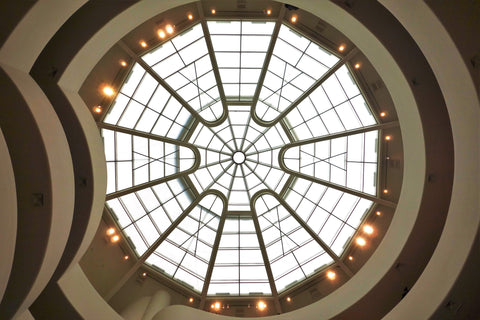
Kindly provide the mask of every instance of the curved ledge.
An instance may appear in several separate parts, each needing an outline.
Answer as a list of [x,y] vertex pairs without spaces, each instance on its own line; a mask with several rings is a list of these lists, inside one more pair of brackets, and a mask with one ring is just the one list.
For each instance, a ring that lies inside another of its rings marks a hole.
[[1,130],[0,131],[0,178],[0,202],[2,205],[2,213],[0,216],[0,234],[2,235],[2,239],[0,247],[0,255],[2,258],[2,262],[0,265],[0,301],[2,300],[10,275],[14,257],[17,228],[17,202],[15,178],[10,156],[7,145]]

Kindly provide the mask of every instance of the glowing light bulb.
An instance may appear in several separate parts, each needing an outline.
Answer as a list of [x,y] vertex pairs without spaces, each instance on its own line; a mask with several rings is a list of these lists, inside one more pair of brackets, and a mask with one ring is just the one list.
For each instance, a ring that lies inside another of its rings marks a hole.
[[189,20],[193,20],[193,15],[192,14],[188,14],[188,18]]
[[341,53],[342,52],[345,50],[345,46],[344,45],[340,45],[338,49]]
[[261,311],[263,311],[267,306],[263,301],[259,301],[257,305],[258,309]]
[[327,274],[327,278],[331,279],[329,280],[334,280],[336,277],[336,273],[332,271],[328,271]]
[[120,239],[120,236],[118,235],[114,235],[111,239],[111,241],[115,243],[116,241],[117,243]]
[[108,235],[112,235],[116,233],[115,227],[114,229],[113,227],[108,229],[107,228],[106,234]]
[[287,297],[286,300],[287,302],[291,302],[291,298],[289,297]]
[[172,34],[174,31],[174,26],[169,24],[165,26],[165,28],[168,34]]
[[294,14],[291,18],[291,22],[294,23],[297,21],[297,16],[295,15]]
[[120,63],[121,66],[126,67],[127,66],[127,62],[123,60],[121,60]]
[[271,15],[271,11],[269,8],[266,12],[267,15]]
[[112,87],[108,86],[106,86],[103,88],[103,92],[106,96],[110,96],[114,95],[115,92]]
[[160,38],[162,39],[166,37],[166,33],[161,29],[159,29],[157,33]]
[[358,237],[356,240],[357,245],[361,246],[365,246],[366,244],[366,240],[361,237]]
[[190,297],[189,301],[191,304],[194,300],[193,297]]
[[353,257],[351,256],[350,256],[347,258],[351,261],[353,261]]
[[129,258],[128,254],[127,256],[126,254],[124,257],[124,260],[128,260]]
[[386,112],[381,112],[380,115],[381,117],[385,117],[386,116]]
[[366,234],[370,234],[369,235],[373,233],[374,231],[373,227],[369,225],[365,225],[363,228],[363,230]]
[[146,48],[148,46],[146,42],[144,41],[140,41],[140,45],[144,48]]
[[361,65],[359,64],[361,63],[356,63],[354,67],[356,68],[354,69],[359,69]]
[[95,108],[93,109],[95,113],[101,113],[102,111],[102,107],[100,106],[95,106],[97,107],[93,107]]
[[216,14],[216,9],[211,9],[211,13],[213,14]]

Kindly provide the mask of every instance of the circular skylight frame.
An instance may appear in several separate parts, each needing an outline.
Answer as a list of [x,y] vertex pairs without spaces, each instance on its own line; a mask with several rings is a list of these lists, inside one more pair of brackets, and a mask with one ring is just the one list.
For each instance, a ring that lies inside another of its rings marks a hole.
[[[187,132],[189,130],[184,130],[180,132],[179,137],[184,139],[180,141],[174,139],[174,136],[169,136],[168,132],[161,138],[157,135],[150,132],[147,133],[141,132],[142,130],[137,131],[133,128],[128,128],[128,126],[117,122],[118,123],[103,126],[104,130],[111,130],[125,134],[133,134],[137,137],[158,141],[163,143],[165,149],[168,144],[178,145],[180,150],[182,147],[184,152],[190,151],[187,156],[176,158],[183,160],[192,160],[188,163],[192,166],[188,167],[188,165],[184,166],[185,170],[180,170],[185,177],[191,176],[201,165],[199,162],[198,157],[202,158],[201,157],[200,152],[191,146],[190,139],[185,139],[185,137],[189,137],[190,134],[195,134]],[[181,184],[186,182],[178,183],[171,182],[171,186],[166,180],[175,181],[169,179],[181,179],[177,177],[183,176],[177,172],[173,172],[171,176],[166,177],[157,179],[155,183],[167,185],[165,191],[168,189],[171,194],[176,197],[176,196],[183,195],[184,198],[190,198],[190,200],[199,198],[200,192],[195,187],[188,183],[187,184],[191,187],[182,189]],[[349,190],[346,186],[333,185],[331,181],[327,181],[329,186],[335,189],[339,189],[343,191],[348,191],[355,196],[361,196],[362,199],[366,199],[370,201],[377,199],[376,194],[365,194],[361,191]],[[222,116],[212,111],[213,115],[217,117],[214,121],[210,122],[204,119],[201,121],[198,117],[196,122],[199,122],[195,125],[202,125],[206,128],[211,128],[215,126],[212,123],[225,123],[228,117],[224,112]],[[216,215],[220,217],[227,215],[226,219],[232,217],[238,217],[238,218],[246,216],[245,213],[249,210],[227,210],[223,209],[221,210],[218,208]],[[296,176],[296,178],[291,180],[297,180],[302,179],[310,183],[314,182],[310,179],[306,178],[305,174],[294,174],[292,170],[286,167],[282,160],[280,160],[278,165],[282,169],[286,170],[290,176]],[[376,133],[378,138],[378,131],[376,131],[382,127],[374,125],[372,127],[365,129],[365,127],[355,131],[349,132],[350,135],[359,134],[365,134],[365,132],[371,132]],[[240,99],[238,101],[234,101],[231,99],[224,98],[226,99],[221,99],[224,105],[228,108],[228,106],[233,105],[237,102],[242,105],[248,104],[248,100]],[[323,142],[329,139],[341,139],[344,135],[342,131],[338,133],[330,133],[327,138],[317,142]],[[160,85],[167,91],[170,95],[175,97],[175,91],[171,87],[168,89],[169,85],[164,81],[159,81]],[[127,191],[119,189],[111,193],[107,198],[112,199],[118,196],[124,196]],[[284,193],[290,192],[291,195],[295,191],[294,188],[286,187],[281,190]],[[283,129],[287,126],[283,121],[279,121],[273,125],[277,125]],[[254,113],[251,119],[257,120],[261,124],[265,125],[265,122],[269,122],[262,119],[256,119],[255,114]],[[177,108],[180,105],[181,112],[182,110],[190,108],[185,108],[185,103],[180,102],[182,103],[176,104]],[[257,195],[260,197],[267,196],[265,195],[269,193],[261,192]],[[277,151],[287,152],[289,148],[282,148]],[[293,217],[295,213],[293,209],[286,211],[290,211],[291,216]],[[301,143],[297,143],[297,144],[294,148],[300,149]],[[179,205],[183,210],[189,208],[190,206],[183,207],[180,203]],[[272,287],[272,281],[268,280],[271,287],[275,288],[275,283]],[[292,136],[292,130],[285,135]],[[224,194],[223,200],[228,199],[227,195]],[[153,71],[150,69],[146,69],[148,74]],[[146,210],[146,206],[142,203],[143,210]],[[164,200],[164,204],[165,203],[174,198]],[[126,212],[125,205],[126,204],[122,203],[122,206]],[[169,119],[175,124],[176,119]],[[183,217],[184,212],[176,217]],[[346,60],[341,64],[348,62],[348,59],[344,58]],[[156,198],[160,198],[160,196],[155,193]],[[215,246],[215,243],[212,247],[212,252]],[[202,294],[206,291],[202,288]],[[288,111],[292,111],[296,110],[293,108]],[[281,198],[277,201],[286,200]],[[185,126],[184,128],[193,128],[191,127]],[[140,192],[141,188],[138,188],[138,192]],[[208,193],[208,190],[204,190],[204,192]],[[191,203],[195,203],[197,201],[191,201]],[[283,207],[288,207],[285,203]],[[305,224],[301,228],[305,229]],[[337,262],[341,261],[339,260],[337,255]],[[192,124],[187,122],[186,124],[190,125]],[[176,165],[172,164],[170,165],[174,167]],[[130,192],[136,191],[131,189]],[[180,111],[176,116],[180,115]],[[327,136],[322,136],[320,137],[324,138]],[[315,179],[315,183],[319,184]],[[148,184],[152,184],[149,180]],[[221,199],[221,195],[217,195]],[[208,209],[208,205],[204,208]],[[163,79],[159,76],[160,80]],[[274,119],[267,119],[270,120],[276,120]],[[265,243],[261,246],[264,247]],[[210,54],[210,58],[213,56]],[[132,141],[133,139],[136,137],[132,137]],[[291,142],[297,142],[296,140]],[[274,194],[270,196],[274,197]],[[275,293],[271,294],[275,296]],[[222,85],[217,85],[220,87]],[[217,226],[217,231],[219,230]],[[276,291],[275,289],[271,291]],[[160,114],[163,115],[163,112]],[[223,110],[225,111],[225,107]],[[119,126],[123,128],[119,128]],[[208,268],[210,269],[210,265]],[[258,231],[255,232],[259,233]]]

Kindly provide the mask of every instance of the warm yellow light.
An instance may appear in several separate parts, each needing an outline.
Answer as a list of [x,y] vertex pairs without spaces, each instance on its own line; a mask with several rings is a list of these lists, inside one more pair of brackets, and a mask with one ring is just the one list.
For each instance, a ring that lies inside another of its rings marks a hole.
[[359,64],[361,63],[356,63],[354,67],[356,68],[354,69],[359,69],[361,65]]
[[386,112],[381,112],[380,115],[381,117],[385,117],[386,116]]
[[106,86],[103,89],[103,93],[108,96],[112,96],[115,93],[112,87]]
[[327,278],[331,279],[329,280],[334,280],[336,277],[336,273],[332,271],[328,271],[327,274]]
[[124,260],[128,260],[129,258],[128,254],[127,256],[126,254],[124,257]]
[[363,231],[367,234],[369,234],[369,235],[373,233],[374,230],[372,226],[368,225],[366,225],[363,227]]
[[291,302],[291,298],[289,297],[287,297],[286,300],[287,302]]
[[380,210],[379,212],[378,210],[376,213],[377,216],[380,216],[381,214]]
[[114,235],[111,239],[112,242],[118,242],[120,240],[120,236],[118,235]]
[[211,304],[211,308],[213,309],[214,308],[214,304]]
[[95,113],[101,113],[102,111],[102,107],[100,106],[95,106],[93,110],[94,110]]
[[142,274],[142,277],[146,277],[147,275],[146,271],[145,273],[144,271]]
[[140,45],[144,48],[146,48],[148,46],[146,42],[144,41],[140,41]]
[[214,304],[214,308],[218,310],[220,309],[221,305],[219,302],[217,302]]
[[345,46],[344,45],[340,45],[338,49],[341,53],[342,52],[345,50]]
[[271,15],[271,10],[269,9],[266,11],[267,15]]
[[387,141],[391,140],[391,136],[387,136],[389,135],[385,136],[385,140],[387,140]]
[[107,228],[106,234],[108,235],[112,235],[116,233],[115,227],[114,229],[113,227],[108,229]]
[[163,39],[164,38],[166,37],[166,33],[161,29],[160,28],[157,32],[158,36]]
[[123,60],[120,60],[120,65],[124,67],[126,67],[127,66],[127,62]]
[[193,15],[192,14],[188,14],[188,18],[189,20],[193,20]]
[[350,256],[347,258],[351,261],[353,261],[353,257],[351,256]]
[[216,10],[215,9],[211,9],[211,13],[214,14],[216,13]]
[[388,189],[384,189],[383,192],[383,193],[387,194],[389,192]]
[[168,34],[172,34],[174,31],[174,27],[172,25],[168,24],[165,28]]
[[297,16],[295,15],[294,14],[291,18],[291,22],[294,23],[297,21]]
[[264,303],[266,302],[260,301],[259,301],[257,305],[258,309],[261,311],[262,311],[268,306]]
[[356,240],[357,245],[361,246],[365,246],[366,242],[366,240],[361,237],[358,237]]
[[191,304],[194,300],[193,297],[190,297],[189,301]]

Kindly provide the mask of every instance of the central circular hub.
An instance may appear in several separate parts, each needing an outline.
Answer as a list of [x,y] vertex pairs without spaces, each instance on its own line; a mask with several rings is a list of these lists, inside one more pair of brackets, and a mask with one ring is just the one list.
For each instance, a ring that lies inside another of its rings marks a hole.
[[240,151],[238,151],[234,153],[232,157],[233,161],[237,164],[243,164],[246,158],[244,153]]

